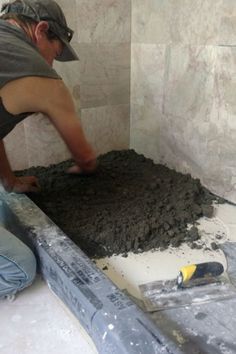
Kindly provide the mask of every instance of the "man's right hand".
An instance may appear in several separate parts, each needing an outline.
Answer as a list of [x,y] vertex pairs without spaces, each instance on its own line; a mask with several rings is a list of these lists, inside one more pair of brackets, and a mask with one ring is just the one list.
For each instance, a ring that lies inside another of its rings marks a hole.
[[80,163],[79,165],[76,164],[70,167],[66,172],[70,174],[83,174],[87,175],[92,174],[94,173],[97,167],[97,160],[95,159],[93,159],[83,164]]
[[40,186],[38,181],[36,177],[34,176],[25,176],[23,177],[14,177],[14,178],[11,182],[7,183],[5,183],[4,187],[7,192],[21,193],[25,193],[34,192],[36,193],[40,191]]

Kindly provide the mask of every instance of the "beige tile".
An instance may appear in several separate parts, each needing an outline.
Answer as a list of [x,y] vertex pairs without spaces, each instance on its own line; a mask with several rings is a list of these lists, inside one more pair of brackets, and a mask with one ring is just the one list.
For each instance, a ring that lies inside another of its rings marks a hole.
[[168,48],[166,58],[166,75],[164,93],[163,113],[165,117],[162,122],[161,133],[161,153],[163,161],[180,171],[189,172],[196,176],[201,177],[204,169],[208,167],[207,160],[207,146],[210,124],[210,119],[214,98],[214,76],[215,54],[213,47],[195,46],[173,45]]
[[202,45],[211,44],[217,44],[219,29],[222,13],[222,8],[223,0],[169,0],[165,1],[161,0],[132,0],[132,42],[167,44],[173,43],[198,44]]
[[[28,157],[25,138],[24,122],[20,122],[10,133],[10,134],[5,137],[4,141],[5,147],[10,164],[13,170],[19,170],[23,169],[28,168]],[[26,119],[30,119],[30,116],[29,118]]]
[[47,117],[40,114],[36,114],[38,115],[33,115],[31,119],[25,122],[25,132],[29,166],[47,166],[51,164],[60,162],[70,157],[68,150],[61,138]]
[[187,172],[198,173],[205,164],[207,152],[207,137],[209,126],[209,117],[213,100],[212,93],[214,82],[214,77],[212,73],[212,53],[203,47],[148,45],[150,44],[132,44],[132,71],[131,138],[131,146],[137,146],[140,152],[143,145],[144,152],[155,160],[167,164],[172,167]]
[[94,147],[98,155],[105,153],[111,150],[120,150],[129,148],[129,133],[130,135],[129,126],[129,122],[130,112],[129,105],[119,105],[117,106],[109,106],[86,109],[82,109],[82,122],[86,135],[91,143]]
[[131,0],[121,0],[117,1],[111,0],[77,0],[76,12],[78,36],[76,40],[80,43],[123,43],[131,41]]
[[222,2],[221,11],[221,18],[220,22],[219,31],[218,43],[220,44],[231,45],[235,45],[236,41],[236,4],[234,0],[225,0]]
[[160,148],[159,143],[163,104],[164,81],[165,71],[165,46],[152,44],[132,44],[131,59],[131,123],[130,146],[140,153],[141,153],[157,162],[160,157]]
[[214,97],[214,102],[210,117],[210,126],[207,145],[208,149],[208,158],[209,164],[208,171],[212,172],[205,177],[205,179],[207,186],[224,197],[232,201],[236,202],[236,165],[235,161],[236,151],[235,141],[236,137],[236,106],[234,97],[236,90],[236,77],[235,72],[236,54],[236,50],[232,48],[222,47],[215,47],[216,60],[215,64]]
[[205,121],[209,119],[210,112],[212,105],[214,96],[213,92],[214,84],[214,76],[215,54],[214,47],[177,45],[168,47],[167,61],[166,59],[167,71],[165,87],[164,113],[181,117],[187,121],[191,119],[191,123],[200,119]]
[[122,44],[102,45],[80,44],[80,62],[81,80],[80,84],[81,108],[89,108],[110,105],[129,104],[130,100],[130,44]]
[[236,103],[235,99],[236,85],[236,73],[235,69],[236,65],[236,48],[224,47],[217,47],[214,49],[216,58],[215,65],[215,100],[217,109],[221,109],[221,115],[227,111],[227,123],[230,129],[236,130],[236,124],[235,120],[236,112]]
[[157,135],[148,133],[148,132],[142,129],[139,129],[135,127],[136,128],[132,128],[132,134],[130,140],[130,148],[133,149],[138,153],[142,154],[148,158],[150,158],[154,161],[158,163],[159,162],[160,154],[160,150],[159,135],[157,130]]
[[133,104],[146,105],[155,105],[158,110],[162,110],[163,100],[163,94],[165,73],[166,61],[165,55],[166,55],[166,45],[146,44],[132,44],[131,51],[131,101]]
[[[72,96],[76,110],[79,114],[80,110],[81,82],[81,65],[80,61],[64,62],[56,62],[55,60],[54,67],[54,68],[61,77],[65,85],[66,85],[70,92]],[[74,48],[77,52],[79,52],[78,47],[75,43]]]

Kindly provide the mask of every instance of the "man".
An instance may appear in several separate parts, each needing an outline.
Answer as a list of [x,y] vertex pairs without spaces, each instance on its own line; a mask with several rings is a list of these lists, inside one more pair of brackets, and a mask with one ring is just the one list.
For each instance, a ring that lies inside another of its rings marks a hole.
[[[67,145],[76,163],[68,172],[75,173],[92,173],[96,166],[96,158],[92,148],[85,137],[74,107],[70,93],[52,66],[54,59],[62,61],[78,60],[77,55],[69,44],[73,34],[72,30],[68,28],[63,12],[56,2],[52,0],[17,0],[3,5],[2,10],[3,14],[0,20],[0,180],[6,191],[19,193],[30,192],[37,192],[40,188],[35,176],[21,177],[16,177],[10,167],[4,147],[3,138],[13,129],[16,124],[32,113],[40,112],[45,114],[56,128]],[[11,234],[0,226],[0,297],[18,291],[31,283],[35,273],[35,260],[30,250]]]
[[85,137],[74,107],[70,93],[56,72],[51,67],[54,59],[65,61],[79,59],[69,43],[73,33],[68,27],[62,11],[55,1],[49,0],[17,0],[13,2],[5,4],[2,9],[4,13],[0,22],[0,180],[7,191],[20,193],[37,191],[39,186],[36,178],[32,176],[19,178],[15,177],[10,168],[4,148],[3,139],[14,127],[20,121],[32,112],[40,112],[47,115],[62,137],[71,152],[77,165],[70,172],[91,172],[95,169],[96,163],[95,154]]

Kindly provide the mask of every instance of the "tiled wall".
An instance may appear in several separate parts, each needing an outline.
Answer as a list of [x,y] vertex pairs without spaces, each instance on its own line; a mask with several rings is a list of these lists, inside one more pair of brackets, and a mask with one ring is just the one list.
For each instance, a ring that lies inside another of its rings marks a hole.
[[131,103],[131,147],[151,158],[183,172],[190,172],[193,176],[201,178],[202,182],[214,192],[236,202],[236,4],[235,0],[132,0]]
[[[69,63],[55,63],[55,67],[71,91],[76,107],[89,141],[92,143],[97,153],[100,154],[113,149],[124,149],[129,147],[130,103],[130,64],[131,0],[121,0],[117,1],[111,0],[57,0],[59,4],[63,9],[69,24],[75,31],[72,43],[79,55],[81,61]],[[15,129],[5,140],[6,147],[11,164],[14,169],[20,169],[35,165],[47,165],[61,161],[70,156],[65,145],[46,117],[39,115],[30,117]],[[6,1],[0,0],[0,4]]]

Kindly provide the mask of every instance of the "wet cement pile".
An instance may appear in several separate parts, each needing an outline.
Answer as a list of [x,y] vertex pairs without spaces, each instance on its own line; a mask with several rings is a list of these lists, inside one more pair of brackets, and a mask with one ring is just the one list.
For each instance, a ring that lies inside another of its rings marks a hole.
[[199,217],[204,216],[211,217],[213,212],[212,201],[217,199],[208,190],[201,186],[200,182],[189,175],[183,175],[162,165],[154,164],[151,160],[139,155],[132,150],[107,153],[99,158],[99,166],[97,172],[91,176],[80,176],[68,175],[64,172],[73,162],[68,161],[45,168],[41,167],[31,168],[22,173],[28,175],[35,174],[38,178],[43,190],[38,194],[30,194],[29,197],[90,257],[100,257],[121,254],[126,255],[127,251],[141,252],[156,248],[166,249],[169,245],[177,247],[184,242],[188,242],[192,247],[196,247],[196,241],[200,238],[196,226],[187,231],[187,224],[194,224]]

